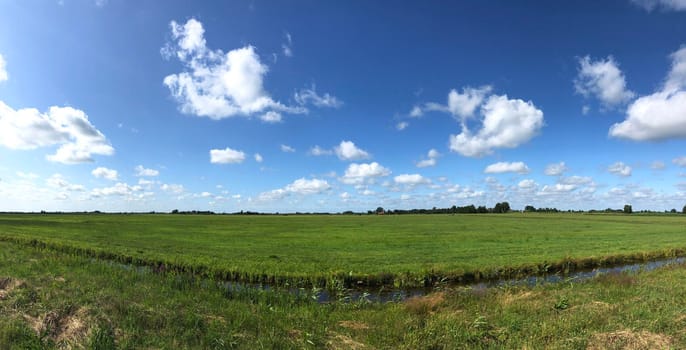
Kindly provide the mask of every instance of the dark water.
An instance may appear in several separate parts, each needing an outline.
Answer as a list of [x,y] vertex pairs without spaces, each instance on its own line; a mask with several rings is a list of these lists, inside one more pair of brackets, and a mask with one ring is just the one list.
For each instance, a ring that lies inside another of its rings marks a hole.
[[[341,302],[372,302],[376,303],[397,302],[416,296],[422,296],[443,288],[461,286],[448,284],[427,288],[393,288],[383,287],[379,288],[345,289],[334,291],[323,289],[288,288],[276,287],[265,284],[254,284],[235,282],[220,282],[220,287],[228,294],[233,292],[242,293],[249,291],[287,291],[299,297],[315,300],[320,303]],[[602,274],[631,273],[642,271],[650,271],[666,266],[686,263],[686,256],[654,261],[598,268],[590,270],[573,272],[565,275],[561,274],[554,274],[539,276],[531,276],[519,279],[503,279],[464,285],[460,285],[467,288],[483,289],[513,286],[534,286],[561,282],[570,283],[576,283],[588,280]],[[138,266],[108,261],[108,265],[119,267],[123,269],[135,271],[141,274],[152,274],[157,272],[152,268],[147,266]],[[216,282],[204,278],[199,284],[206,286]],[[187,276],[177,276],[180,286]]]

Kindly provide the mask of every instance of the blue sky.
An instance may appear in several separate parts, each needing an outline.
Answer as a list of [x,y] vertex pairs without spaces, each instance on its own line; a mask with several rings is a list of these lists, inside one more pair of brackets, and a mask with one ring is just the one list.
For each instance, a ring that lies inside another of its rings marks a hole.
[[438,1],[392,3],[384,2],[249,1],[213,2],[87,0],[21,1],[0,0],[0,211],[75,210],[130,211],[209,210],[224,212],[247,210],[275,212],[367,210],[377,208],[419,208],[493,204],[507,200],[515,210],[528,205],[565,209],[618,208],[630,203],[637,210],[681,209],[686,203],[686,2],[682,0],[631,0],[574,2],[478,1],[449,4]]

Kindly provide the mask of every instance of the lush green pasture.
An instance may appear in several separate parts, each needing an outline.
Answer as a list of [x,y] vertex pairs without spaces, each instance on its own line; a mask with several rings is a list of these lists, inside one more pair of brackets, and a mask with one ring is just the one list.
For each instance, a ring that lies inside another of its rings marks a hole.
[[34,239],[64,250],[75,247],[145,262],[163,262],[167,265],[201,269],[206,272],[243,280],[254,280],[271,276],[292,279],[326,279],[335,276],[346,276],[378,282],[382,279],[411,284],[426,275],[458,277],[468,273],[511,274],[517,271],[536,272],[553,263],[573,262],[588,266],[619,257],[618,261],[653,256],[674,254],[673,249],[686,249],[686,216],[595,215],[573,214],[531,214],[513,213],[488,215],[326,216],[115,215],[0,215],[0,239],[28,242]]
[[680,349],[686,346],[686,268],[681,265],[645,273],[605,275],[585,283],[487,289],[457,287],[396,303],[369,303],[363,302],[318,304],[306,295],[299,297],[283,292],[251,289],[230,293],[214,284],[195,280],[185,275],[159,274],[127,269],[94,259],[0,241],[0,349],[244,349]]

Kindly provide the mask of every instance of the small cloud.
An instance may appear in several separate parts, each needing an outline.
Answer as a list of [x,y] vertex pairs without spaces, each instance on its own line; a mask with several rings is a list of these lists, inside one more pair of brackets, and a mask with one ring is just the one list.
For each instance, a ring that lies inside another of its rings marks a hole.
[[530,172],[529,168],[525,163],[521,162],[499,162],[487,166],[484,171],[484,173],[491,174],[506,173],[510,172],[522,174],[526,174]]
[[255,161],[259,163],[262,163],[263,162],[263,158],[259,153],[255,153],[254,156]]
[[135,172],[135,176],[140,177],[154,177],[159,175],[159,171],[154,169],[150,169],[146,168],[141,165],[139,165],[134,168]]
[[282,144],[280,146],[281,151],[284,152],[288,153],[292,153],[296,151],[293,147],[292,147],[288,145]]
[[419,174],[402,174],[395,177],[394,180],[395,183],[401,185],[415,186],[421,184],[429,183],[430,181]]
[[339,159],[346,161],[366,159],[372,158],[369,153],[359,148],[351,141],[341,141],[340,145],[335,148],[335,152]]
[[218,164],[229,164],[242,163],[245,159],[246,156],[244,152],[232,149],[228,147],[224,149],[214,149],[210,150],[211,163]]
[[626,103],[634,97],[635,93],[627,89],[624,75],[611,55],[604,59],[600,59],[596,61],[592,61],[589,55],[578,59],[579,67],[579,71],[574,83],[575,88],[577,92],[587,98],[592,96],[600,100],[603,105],[607,107],[614,107]]
[[282,121],[282,116],[280,113],[273,111],[269,111],[264,114],[260,116],[260,118],[263,122],[268,123],[278,123]]
[[284,56],[288,57],[292,57],[293,56],[292,43],[292,38],[290,33],[286,32],[285,35],[286,42],[282,44],[282,47]]
[[671,161],[676,165],[680,166],[681,167],[686,167],[686,156],[683,156],[676,158]]
[[0,55],[0,82],[7,81],[9,77],[6,68],[6,62],[1,54]]
[[632,168],[622,162],[616,162],[609,166],[607,170],[612,174],[619,176],[626,177],[631,176],[632,170]]
[[333,153],[333,151],[328,149],[321,148],[320,146],[316,145],[310,149],[308,153],[311,155],[316,156],[321,156],[332,155]]
[[316,90],[316,86],[312,85],[310,89],[302,89],[294,94],[294,98],[297,103],[303,106],[309,104],[311,104],[317,107],[340,108],[344,103],[336,97],[327,93],[323,95],[319,95]]
[[651,165],[651,169],[656,170],[661,170],[665,169],[666,166],[664,162],[660,161],[654,161]]
[[410,117],[415,118],[421,117],[423,115],[423,111],[421,107],[419,106],[414,106],[410,112],[409,115]]
[[103,167],[97,167],[91,172],[94,177],[98,178],[102,178],[113,181],[117,181],[118,179],[118,173],[116,170],[110,169]]
[[435,166],[437,162],[437,158],[441,155],[440,154],[437,150],[433,149],[432,149],[428,151],[427,155],[427,159],[424,159],[420,161],[415,165],[420,168],[426,167]]
[[559,176],[563,174],[563,173],[569,169],[566,167],[565,162],[558,162],[560,163],[555,163],[547,165],[544,171],[545,175],[552,176]]
[[405,129],[409,126],[409,123],[404,121],[396,124],[396,129],[399,131],[401,131]]

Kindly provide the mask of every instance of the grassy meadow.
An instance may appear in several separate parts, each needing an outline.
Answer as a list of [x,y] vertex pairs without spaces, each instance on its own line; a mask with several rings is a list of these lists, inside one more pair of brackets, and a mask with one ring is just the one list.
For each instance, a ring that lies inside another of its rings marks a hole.
[[585,268],[616,262],[631,261],[674,255],[686,249],[686,215],[643,215],[535,214],[512,213],[487,215],[413,215],[391,216],[362,215],[278,216],[168,215],[126,215],[30,214],[0,215],[0,240],[50,247],[64,252],[195,272],[206,276],[248,282],[288,283],[301,286],[324,285],[343,280],[348,284],[361,283],[371,285],[388,284],[411,286],[442,279],[461,280],[506,277],[557,270]]
[[95,259],[8,242],[0,242],[0,349],[367,349],[678,349],[686,346],[686,266],[678,265],[649,272],[605,275],[583,283],[563,283],[530,287],[505,287],[486,289],[461,287],[445,288],[428,295],[391,303],[341,302],[319,304],[306,294],[298,296],[284,292],[249,289],[231,292],[219,286],[176,274],[158,274],[120,267]]

